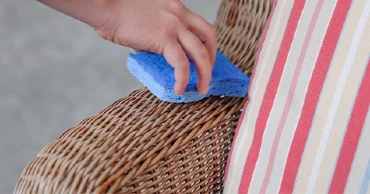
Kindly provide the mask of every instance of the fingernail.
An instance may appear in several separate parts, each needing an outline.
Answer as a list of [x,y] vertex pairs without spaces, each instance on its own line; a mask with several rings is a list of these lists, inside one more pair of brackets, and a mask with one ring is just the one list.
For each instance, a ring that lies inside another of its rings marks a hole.
[[204,95],[208,93],[209,87],[209,86],[201,88],[201,86],[200,88],[198,83],[198,87],[199,93],[204,94]]
[[175,87],[175,91],[177,95],[182,95],[183,93],[183,91],[179,89],[176,89]]
[[181,87],[176,81],[174,88],[175,91],[178,95],[182,95],[184,92],[185,88]]
[[209,90],[209,87],[208,87],[204,90],[203,94],[207,94]]

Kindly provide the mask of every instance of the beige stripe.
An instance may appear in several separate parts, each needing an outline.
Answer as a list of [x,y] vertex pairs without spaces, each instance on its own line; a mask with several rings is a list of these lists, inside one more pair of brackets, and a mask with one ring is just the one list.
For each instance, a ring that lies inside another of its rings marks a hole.
[[350,118],[353,105],[356,99],[358,89],[361,84],[363,73],[366,69],[369,52],[370,36],[370,22],[367,22],[366,28],[360,41],[360,44],[355,57],[352,68],[348,77],[346,85],[342,95],[339,108],[338,108],[332,129],[326,149],[324,157],[322,162],[322,166],[319,172],[314,193],[326,192],[328,187],[330,183],[331,177],[335,168],[336,163],[337,159],[345,133],[347,126],[346,126]]
[[298,53],[301,49],[305,40],[309,25],[316,6],[317,0],[310,0],[312,1],[307,1],[302,11],[302,14],[295,33],[289,54],[288,54],[286,63],[284,68],[279,86],[277,92],[275,102],[273,105],[264,133],[261,147],[259,155],[254,172],[252,178],[249,190],[250,193],[257,193],[260,191],[266,172],[270,157],[270,153],[273,145],[274,138],[276,134],[277,127],[279,123],[288,93],[290,84],[291,85],[295,68],[297,64],[299,53]]
[[367,113],[367,115],[363,129],[360,138],[359,142],[352,165],[345,190],[345,193],[351,194],[354,193],[359,193],[361,189],[363,179],[365,175],[365,173],[367,169],[367,165],[370,158],[370,154],[369,150],[370,146],[370,140],[369,142],[370,136],[370,106]]
[[[241,125],[239,131],[238,135],[234,141],[235,142],[234,149],[232,154],[230,167],[228,173],[228,177],[225,186],[225,193],[229,194],[233,194],[238,192],[239,187],[242,176],[247,155],[250,148],[254,132],[253,126],[249,126],[250,130],[248,132],[247,125],[255,123],[259,108],[263,98],[264,92],[266,89],[268,80],[270,76],[265,76],[271,74],[273,67],[285,30],[294,1],[285,0],[284,8],[281,6],[283,1],[280,1],[274,11],[274,16],[271,20],[270,25],[263,48],[259,57],[257,67],[259,67],[266,63],[265,69],[263,69],[256,71],[252,83],[250,97],[253,97],[247,108]],[[281,15],[281,19],[278,23],[277,21],[279,13]],[[273,35],[275,33],[275,39],[270,39]],[[257,112],[252,115],[250,111]]]
[[354,1],[352,5],[351,9],[356,11],[350,11],[347,17],[346,22],[337,46],[333,60],[324,84],[325,84],[321,93],[314,120],[307,143],[305,147],[305,150],[296,181],[294,192],[299,193],[304,193],[308,190],[308,185],[316,155],[318,151],[328,115],[330,108],[331,103],[334,97],[338,80],[344,67],[347,56],[349,52],[351,43],[354,37],[354,32],[356,28],[363,9],[361,5],[360,1]]
[[[228,177],[225,185],[224,192],[227,194],[233,194],[238,192],[239,187],[248,151],[250,148],[253,134],[255,133],[253,128],[247,132],[247,124],[255,122],[255,118],[251,118],[249,122],[247,118],[250,113],[253,104],[261,104],[262,100],[260,96],[265,94],[259,94],[266,89],[268,78],[272,71],[274,62],[275,61],[283,35],[285,31],[285,26],[287,25],[287,21],[294,2],[287,0],[286,1],[285,7],[281,7],[283,0],[275,7],[274,15],[271,19],[269,30],[268,30],[265,41],[260,54],[255,74],[252,83],[250,91],[254,91],[249,94],[249,97],[255,93],[253,101],[250,102],[242,119],[242,122],[239,130],[238,135],[234,141],[234,149],[232,154],[230,166],[228,172]],[[263,62],[267,63],[265,69],[259,69],[262,65]],[[276,21],[281,13],[281,18],[280,23]],[[271,39],[274,33],[275,33],[275,38]],[[247,137],[247,139],[243,139],[243,135]],[[251,115],[255,117],[256,113]]]
[[317,19],[316,25],[313,32],[302,66],[301,72],[298,79],[297,84],[289,111],[288,115],[281,137],[280,141],[278,145],[277,152],[273,169],[271,176],[271,180],[266,192],[267,193],[275,193],[279,191],[281,182],[285,167],[288,154],[290,150],[291,143],[298,123],[304,102],[306,94],[313,70],[319,53],[322,42],[332,14],[335,6],[335,2],[331,1],[324,1],[324,3],[320,13]]

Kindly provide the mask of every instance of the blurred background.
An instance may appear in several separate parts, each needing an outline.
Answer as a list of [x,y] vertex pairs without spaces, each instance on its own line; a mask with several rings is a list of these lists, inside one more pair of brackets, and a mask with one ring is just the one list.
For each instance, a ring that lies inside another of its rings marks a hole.
[[[0,194],[12,193],[16,182],[25,166],[30,162],[45,145],[55,139],[66,130],[78,124],[81,120],[94,114],[120,98],[124,97],[135,89],[140,88],[141,84],[132,77],[126,70],[125,63],[127,56],[131,49],[116,45],[101,39],[96,34],[89,26],[51,9],[34,0],[1,0],[0,5]],[[202,16],[212,24],[215,20],[220,0],[186,0],[182,1],[188,8]]]

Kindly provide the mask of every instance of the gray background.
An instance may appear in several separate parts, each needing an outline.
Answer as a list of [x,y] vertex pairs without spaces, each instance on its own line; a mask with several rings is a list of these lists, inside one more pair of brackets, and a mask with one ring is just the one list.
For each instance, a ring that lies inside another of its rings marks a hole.
[[[104,108],[117,99],[126,96],[133,90],[142,86],[126,71],[125,62],[128,53],[131,49],[115,45],[99,38],[91,28],[84,24],[49,8],[35,1],[25,0],[0,0],[0,7],[0,193],[11,193],[17,180],[23,169],[45,145],[56,138],[67,129],[76,125],[84,118],[94,114]],[[220,0],[186,0],[182,1],[193,11],[198,13],[210,22],[214,22]]]

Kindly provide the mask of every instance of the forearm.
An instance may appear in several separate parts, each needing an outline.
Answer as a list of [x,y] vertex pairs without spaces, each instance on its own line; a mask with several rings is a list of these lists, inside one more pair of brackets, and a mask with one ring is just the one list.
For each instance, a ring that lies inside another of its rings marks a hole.
[[58,11],[70,16],[87,24],[95,28],[100,28],[105,22],[108,15],[108,11],[107,0],[38,0],[42,3]]
[[213,26],[203,18],[197,14],[192,12],[179,0],[38,0],[46,5],[92,26],[101,37],[117,44],[148,52],[163,54],[166,59],[174,68],[176,82],[174,88],[177,94],[182,94],[187,86],[189,79],[189,58],[195,63],[199,77],[199,81],[197,87],[200,93],[206,94],[209,88],[209,84],[212,76],[212,70],[215,60],[217,47],[216,43],[217,33]]

